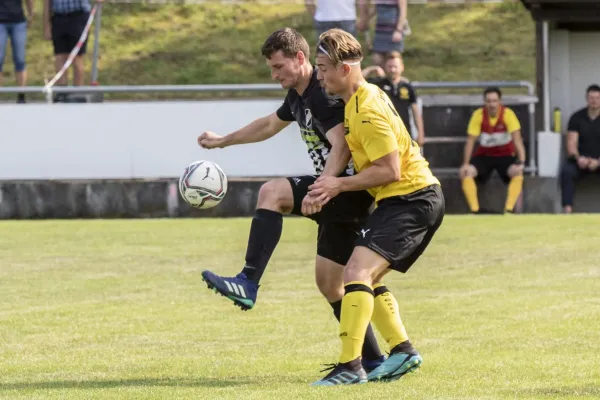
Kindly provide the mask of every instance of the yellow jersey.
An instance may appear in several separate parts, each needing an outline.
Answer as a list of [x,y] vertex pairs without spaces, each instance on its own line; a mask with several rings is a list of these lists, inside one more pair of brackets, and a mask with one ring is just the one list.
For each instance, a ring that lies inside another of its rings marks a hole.
[[364,83],[350,98],[345,107],[345,137],[352,155],[355,168],[357,172],[367,168],[376,160],[397,150],[399,155],[400,169],[401,176],[399,181],[386,185],[369,189],[369,193],[374,197],[377,202],[390,197],[409,194],[431,185],[440,183],[432,173],[426,160],[421,154],[419,146],[412,138],[387,95],[378,87],[369,83]]

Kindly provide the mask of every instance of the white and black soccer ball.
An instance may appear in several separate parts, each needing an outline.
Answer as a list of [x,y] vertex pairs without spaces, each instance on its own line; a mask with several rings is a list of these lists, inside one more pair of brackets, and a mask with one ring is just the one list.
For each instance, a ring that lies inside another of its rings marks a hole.
[[217,206],[223,199],[227,193],[228,185],[227,177],[220,167],[212,161],[197,161],[189,165],[179,179],[179,189],[181,197],[189,204],[193,207],[200,209],[207,209]]

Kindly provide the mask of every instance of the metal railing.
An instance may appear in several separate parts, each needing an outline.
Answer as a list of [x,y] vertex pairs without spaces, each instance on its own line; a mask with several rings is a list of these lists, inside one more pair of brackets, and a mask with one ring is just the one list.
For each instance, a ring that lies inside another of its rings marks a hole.
[[[213,92],[267,92],[271,91],[284,92],[279,84],[206,84],[204,85],[143,85],[127,86],[123,85],[107,86],[58,86],[51,88],[50,92],[43,87],[0,87],[0,94],[7,93],[41,93],[46,95],[47,100],[51,103],[51,93],[89,94],[98,93],[160,93],[171,92],[175,93],[192,92],[202,93]],[[421,82],[415,81],[410,83],[417,89],[479,89],[493,86],[503,88],[523,88],[527,90],[528,98],[521,103],[528,105],[529,123],[529,164],[526,169],[529,174],[535,174],[537,170],[536,156],[535,105],[538,101],[533,84],[526,81],[468,81],[446,82]],[[426,138],[425,143],[460,143],[466,141],[466,137],[441,136]],[[457,171],[457,169],[447,168],[440,168],[439,170]]]

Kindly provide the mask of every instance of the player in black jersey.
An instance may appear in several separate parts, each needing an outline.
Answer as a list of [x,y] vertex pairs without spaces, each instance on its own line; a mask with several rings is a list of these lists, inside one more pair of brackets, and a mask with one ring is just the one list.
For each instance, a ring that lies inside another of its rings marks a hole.
[[[343,294],[343,269],[353,250],[355,241],[362,225],[366,221],[373,198],[366,191],[348,192],[339,195],[321,209],[308,195],[308,187],[313,184],[319,175],[341,176],[355,173],[344,135],[344,104],[338,99],[330,97],[323,91],[317,78],[317,71],[309,62],[309,45],[297,31],[285,27],[271,34],[262,47],[262,52],[271,71],[272,78],[278,81],[288,92],[284,102],[277,111],[225,136],[208,131],[199,136],[198,142],[201,147],[209,149],[263,141],[275,135],[296,120],[314,166],[316,175],[273,179],[264,184],[260,189],[256,211],[251,226],[245,262],[242,271],[234,277],[222,277],[210,271],[203,271],[202,275],[208,286],[229,299],[244,310],[254,308],[260,280],[271,256],[280,239],[282,228],[282,214],[308,215],[318,224],[316,268],[316,279],[319,289],[333,308],[335,316],[339,321]],[[386,359],[381,353],[371,326],[368,327],[362,354],[364,368],[372,370]]]

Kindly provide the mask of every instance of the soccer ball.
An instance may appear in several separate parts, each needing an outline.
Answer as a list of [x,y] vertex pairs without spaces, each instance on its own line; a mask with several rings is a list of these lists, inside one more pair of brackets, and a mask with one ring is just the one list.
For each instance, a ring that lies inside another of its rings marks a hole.
[[220,203],[227,193],[228,183],[227,177],[220,167],[216,164],[210,161],[197,161],[189,165],[179,179],[179,189],[181,197],[191,206],[200,209],[208,209],[214,207]]

